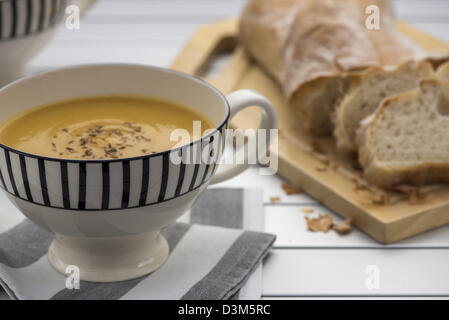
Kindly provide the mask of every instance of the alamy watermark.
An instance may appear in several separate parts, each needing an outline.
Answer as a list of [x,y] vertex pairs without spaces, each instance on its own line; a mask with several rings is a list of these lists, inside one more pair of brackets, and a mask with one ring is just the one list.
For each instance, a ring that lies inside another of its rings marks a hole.
[[81,11],[79,7],[79,6],[73,4],[66,7],[65,12],[66,15],[65,20],[65,25],[68,30],[79,30],[80,28],[80,21]]
[[381,26],[380,25],[380,8],[376,5],[370,5],[366,7],[365,12],[368,15],[365,21],[365,25],[368,30],[380,30]]
[[[278,152],[277,129],[249,129],[245,130],[237,129],[225,129],[222,133],[213,129],[208,129],[203,132],[201,128],[201,121],[193,121],[193,135],[187,129],[176,129],[171,132],[170,141],[177,142],[173,148],[182,148],[183,152],[172,152],[170,155],[170,160],[173,164],[177,165],[181,163],[188,164],[198,164],[203,163],[207,164],[242,165],[259,164],[263,166],[259,170],[259,175],[272,175],[276,174],[278,167]],[[186,145],[202,136],[206,137],[214,135],[214,139],[205,138],[201,146],[201,150],[195,150],[195,148],[185,148]],[[233,146],[233,148],[228,148],[223,156],[223,145]]]
[[80,288],[80,270],[78,266],[74,265],[68,265],[66,268],[65,272],[67,275],[66,281],[65,283],[66,289],[73,290],[79,290]]
[[367,276],[365,280],[365,285],[368,290],[379,290],[380,288],[380,268],[376,265],[368,265],[365,270],[365,273]]

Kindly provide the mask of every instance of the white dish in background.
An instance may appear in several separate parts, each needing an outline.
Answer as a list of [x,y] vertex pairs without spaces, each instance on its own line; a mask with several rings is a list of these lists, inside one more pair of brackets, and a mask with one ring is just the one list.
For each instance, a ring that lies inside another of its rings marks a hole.
[[34,0],[30,1],[24,0],[0,0],[0,87],[21,77],[25,74],[24,70],[25,64],[43,48],[51,39],[65,16],[67,4],[72,4],[79,5],[81,15],[94,4],[95,0],[56,0],[52,1],[46,0]]
[[46,1],[6,0],[1,0],[0,6],[0,87],[24,75],[24,66],[52,37],[55,33],[56,27],[62,20],[65,14],[66,0]]

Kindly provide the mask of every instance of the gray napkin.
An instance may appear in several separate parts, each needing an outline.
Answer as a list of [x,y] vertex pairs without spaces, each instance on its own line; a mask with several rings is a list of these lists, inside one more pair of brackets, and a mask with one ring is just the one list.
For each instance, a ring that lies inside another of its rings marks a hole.
[[252,290],[252,298],[261,294],[261,276],[260,263],[274,242],[275,236],[250,230],[261,230],[263,225],[262,192],[257,189],[208,189],[198,200],[190,212],[181,219],[185,222],[177,222],[162,231],[170,246],[170,256],[162,267],[151,274],[137,279],[112,283],[97,283],[81,281],[79,289],[66,289],[66,276],[56,272],[50,265],[47,258],[47,250],[53,236],[28,220],[23,220],[8,230],[0,234],[0,284],[12,299],[233,299],[244,298],[242,292]]

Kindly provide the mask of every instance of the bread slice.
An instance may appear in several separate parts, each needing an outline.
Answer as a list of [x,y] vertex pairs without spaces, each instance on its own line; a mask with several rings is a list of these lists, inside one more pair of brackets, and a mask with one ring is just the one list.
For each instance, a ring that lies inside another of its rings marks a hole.
[[418,62],[412,61],[393,68],[373,68],[357,77],[353,82],[351,88],[336,108],[333,119],[334,123],[334,135],[336,139],[338,149],[343,152],[350,153],[357,151],[356,132],[360,125],[360,121],[375,111],[383,99],[416,88],[422,79],[434,77],[434,72],[432,66],[429,62],[425,61]]
[[[348,78],[362,70],[377,66],[399,65],[411,60],[425,59],[426,53],[408,38],[398,31],[391,0],[250,0],[242,13],[239,35],[240,42],[249,54],[253,58],[270,74],[275,78],[280,85],[288,102],[296,113],[301,124],[315,134],[332,134],[333,126],[330,116],[336,104],[344,94],[348,86]],[[377,5],[380,10],[380,30],[369,30],[366,26],[366,8],[370,5]]]
[[422,81],[417,89],[386,99],[375,113],[364,120],[358,133],[359,151],[359,160],[364,170],[365,179],[371,184],[389,189],[401,184],[414,185],[418,186],[435,183],[449,183],[449,84],[443,84],[436,79]]
[[444,83],[449,82],[449,62],[447,62],[443,64],[437,69],[437,79],[442,82]]

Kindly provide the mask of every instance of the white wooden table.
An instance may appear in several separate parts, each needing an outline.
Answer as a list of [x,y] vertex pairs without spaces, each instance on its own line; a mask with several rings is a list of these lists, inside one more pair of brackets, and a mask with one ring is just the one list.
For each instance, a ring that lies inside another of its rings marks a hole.
[[[327,212],[334,214],[306,195],[286,196],[280,187],[281,179],[275,176],[259,176],[256,167],[221,185],[232,187],[264,187],[265,230],[278,235],[273,251],[263,267],[263,298],[354,297],[436,297],[440,298],[449,297],[449,226],[438,229],[391,246],[382,246],[357,229],[348,236],[339,236],[332,232],[327,234],[308,232],[301,208],[314,208],[317,213]],[[106,62],[127,62],[168,66],[198,25],[220,19],[237,16],[246,0],[100,0],[82,21],[80,30],[69,30],[62,28],[53,42],[29,64],[28,72],[34,72],[57,67],[83,63]],[[403,19],[414,24],[436,36],[449,41],[449,0],[396,0],[398,15]],[[281,196],[281,201],[275,204],[270,203],[269,196]]]

